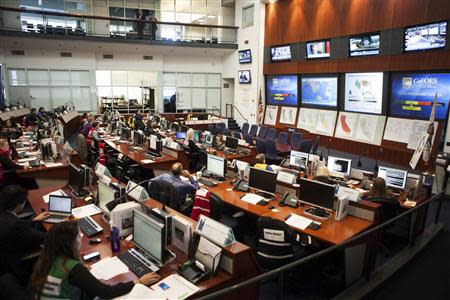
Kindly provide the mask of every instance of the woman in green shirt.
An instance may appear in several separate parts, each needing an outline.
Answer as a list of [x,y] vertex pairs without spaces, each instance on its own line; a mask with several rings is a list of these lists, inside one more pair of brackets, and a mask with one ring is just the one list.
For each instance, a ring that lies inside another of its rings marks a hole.
[[119,283],[115,285],[107,285],[96,279],[80,261],[81,233],[76,222],[70,221],[56,224],[52,226],[47,235],[43,250],[35,266],[30,282],[30,291],[32,299],[91,299],[98,297],[105,299],[115,298],[121,296],[130,292],[135,284],[140,283],[145,285],[149,285],[159,280],[159,276],[154,273],[147,274],[136,280],[124,283]]

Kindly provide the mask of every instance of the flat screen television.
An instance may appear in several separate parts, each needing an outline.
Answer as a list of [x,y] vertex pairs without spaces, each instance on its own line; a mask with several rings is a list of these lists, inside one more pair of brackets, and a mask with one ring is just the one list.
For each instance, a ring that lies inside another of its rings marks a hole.
[[431,23],[422,25],[418,25],[405,28],[404,33],[404,52],[417,51],[442,48],[446,46],[446,41],[447,21],[440,21],[442,22]]
[[306,55],[307,59],[325,58],[329,58],[330,57],[331,49],[331,44],[330,40],[323,40],[321,41],[315,41],[306,43]]
[[239,83],[242,84],[250,84],[251,82],[251,75],[250,70],[239,70],[238,73]]
[[435,118],[437,120],[446,120],[448,110],[450,95],[450,73],[393,73],[391,77],[391,89],[389,107],[390,116],[399,117],[408,117],[416,119],[429,119],[434,101],[435,94],[437,93],[437,100]]
[[326,107],[335,108],[337,107],[338,89],[338,80],[337,76],[334,75],[330,76],[301,76],[301,100],[302,106]]
[[345,86],[344,109],[345,111],[365,113],[382,114],[383,86],[383,72],[375,72],[373,73],[345,73]]
[[266,104],[271,105],[298,106],[298,75],[271,75],[266,77],[266,95],[267,99]]
[[240,50],[238,51],[239,63],[242,64],[251,63],[252,61],[251,50],[249,49],[245,49],[247,50]]
[[273,62],[290,61],[291,59],[291,46],[289,45],[285,45],[283,46],[275,46],[271,47],[270,52],[271,50],[271,61]]
[[349,53],[350,57],[359,56],[379,55],[380,41],[380,33],[375,33],[373,34],[369,34],[363,35],[353,36],[349,38]]

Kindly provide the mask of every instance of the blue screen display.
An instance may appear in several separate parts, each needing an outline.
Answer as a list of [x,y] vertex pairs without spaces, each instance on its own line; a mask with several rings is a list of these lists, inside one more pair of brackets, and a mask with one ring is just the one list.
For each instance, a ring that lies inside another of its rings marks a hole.
[[301,98],[302,104],[319,106],[332,107],[337,107],[337,77],[302,77],[301,82]]
[[267,105],[275,105],[298,106],[298,76],[294,75],[280,75],[278,76],[267,76],[266,80],[267,94]]
[[450,96],[450,73],[430,73],[426,74],[416,73],[402,73],[400,74],[392,74],[390,108],[390,116],[396,116],[409,117],[419,119],[429,119],[432,108],[435,95],[437,92],[437,101],[435,117],[436,120],[446,120],[448,107]]

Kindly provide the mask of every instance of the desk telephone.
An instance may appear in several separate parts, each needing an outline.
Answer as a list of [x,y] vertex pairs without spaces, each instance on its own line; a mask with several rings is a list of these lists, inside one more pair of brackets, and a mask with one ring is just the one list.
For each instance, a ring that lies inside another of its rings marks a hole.
[[298,200],[295,196],[291,196],[288,191],[283,196],[279,204],[281,206],[289,206],[295,208],[299,207],[298,206]]
[[360,187],[361,189],[370,190],[372,186],[372,181],[368,179],[363,179],[361,182]]
[[238,179],[240,180],[236,180],[233,186],[233,189],[244,192],[248,192],[249,188],[247,183],[242,179]]

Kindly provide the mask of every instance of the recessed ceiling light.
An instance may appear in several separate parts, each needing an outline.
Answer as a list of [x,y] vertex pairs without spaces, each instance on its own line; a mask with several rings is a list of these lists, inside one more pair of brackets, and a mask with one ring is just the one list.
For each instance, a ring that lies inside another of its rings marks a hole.
[[212,18],[216,18],[216,16],[212,15],[208,15],[207,18],[214,19]]

